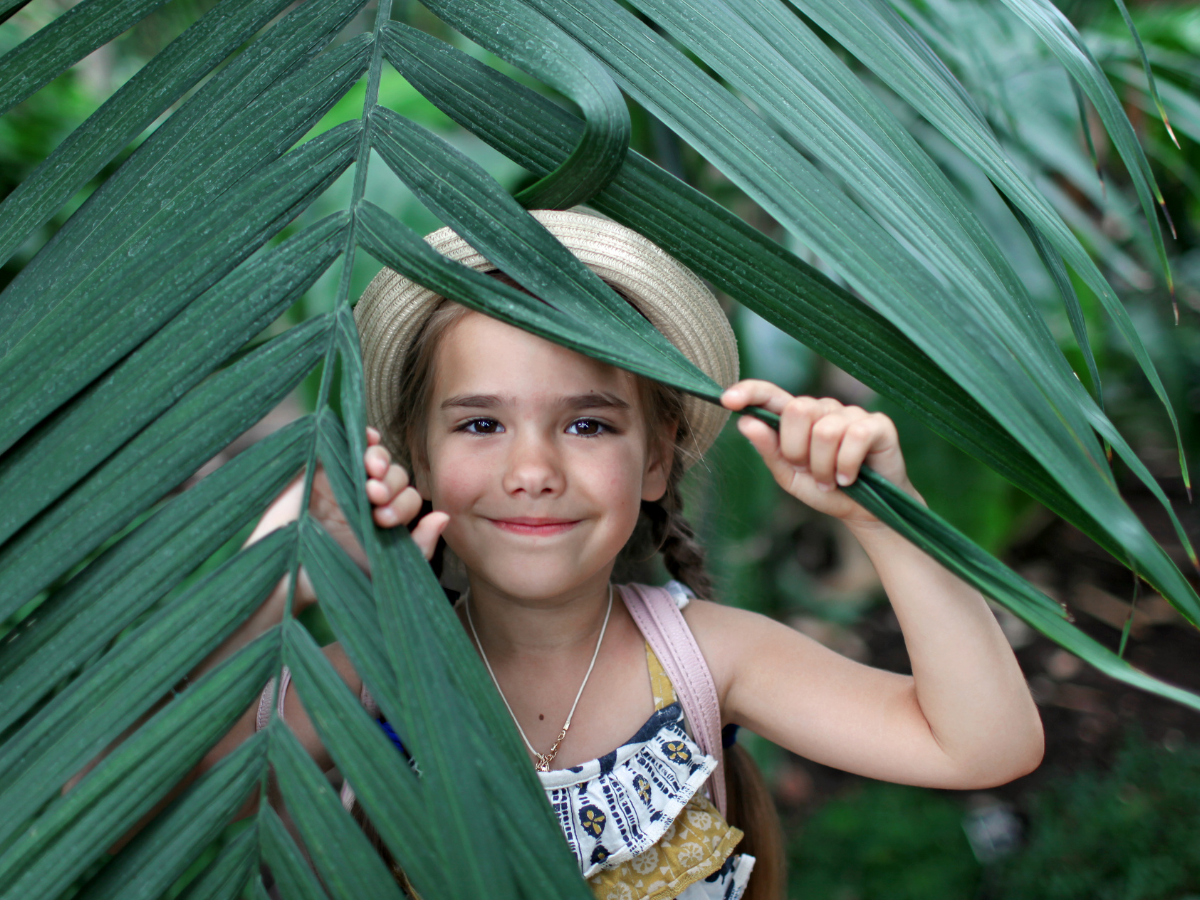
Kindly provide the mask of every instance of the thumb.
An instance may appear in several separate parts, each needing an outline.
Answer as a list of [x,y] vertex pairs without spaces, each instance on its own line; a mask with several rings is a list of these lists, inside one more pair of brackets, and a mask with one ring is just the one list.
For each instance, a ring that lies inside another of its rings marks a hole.
[[427,561],[432,558],[438,540],[449,521],[449,515],[439,511],[434,511],[422,517],[410,534]]

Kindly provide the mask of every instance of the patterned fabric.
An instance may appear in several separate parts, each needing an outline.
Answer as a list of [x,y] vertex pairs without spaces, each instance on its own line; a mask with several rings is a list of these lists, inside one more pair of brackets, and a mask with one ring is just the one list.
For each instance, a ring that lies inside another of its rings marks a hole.
[[647,662],[656,712],[629,741],[605,756],[572,768],[538,774],[570,846],[598,900],[737,900],[742,896],[754,862],[753,857],[731,853],[743,834],[728,824],[700,789],[717,762],[702,752],[684,729],[682,708],[660,662],[647,644]]
[[634,857],[658,841],[711,773],[716,761],[702,754],[684,730],[681,706],[677,702],[655,712],[631,740],[605,756],[571,768],[537,774],[585,878]]
[[589,881],[597,900],[663,900],[680,897],[690,900],[704,898],[736,899],[743,893],[754,861],[752,857],[731,853],[742,837],[742,832],[726,823],[709,799],[698,794],[691,798],[657,843],[615,868],[606,869],[591,877]]

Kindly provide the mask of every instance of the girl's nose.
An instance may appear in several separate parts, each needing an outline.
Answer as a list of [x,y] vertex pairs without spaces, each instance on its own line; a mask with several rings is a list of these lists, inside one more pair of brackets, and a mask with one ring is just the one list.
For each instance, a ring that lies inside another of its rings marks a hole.
[[504,477],[504,490],[510,494],[524,494],[531,498],[556,495],[561,492],[565,484],[565,477],[557,454],[551,443],[540,436],[526,434],[512,442],[509,458]]

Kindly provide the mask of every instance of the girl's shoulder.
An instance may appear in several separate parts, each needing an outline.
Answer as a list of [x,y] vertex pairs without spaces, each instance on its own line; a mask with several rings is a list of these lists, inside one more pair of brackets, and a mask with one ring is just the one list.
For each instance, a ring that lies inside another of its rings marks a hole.
[[762,614],[712,601],[694,599],[683,610],[683,615],[707,663],[713,678],[722,710],[726,711],[726,699],[736,678],[748,668],[754,666],[764,652],[777,647],[781,640],[788,641],[801,636],[791,628]]
[[745,650],[745,637],[748,632],[761,631],[762,623],[775,624],[765,616],[709,600],[693,600],[683,609],[683,617],[708,665],[708,671],[712,673],[718,699],[723,711],[726,706],[725,701]]

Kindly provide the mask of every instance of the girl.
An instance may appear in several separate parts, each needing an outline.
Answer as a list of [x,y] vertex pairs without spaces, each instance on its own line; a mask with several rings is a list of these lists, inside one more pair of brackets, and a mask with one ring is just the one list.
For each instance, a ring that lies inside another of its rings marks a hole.
[[[744,726],[804,757],[874,778],[939,788],[979,789],[1007,782],[1036,768],[1044,748],[1040,720],[1016,660],[982,597],[852,502],[838,487],[851,484],[865,463],[920,501],[906,474],[895,428],[888,418],[830,400],[792,396],[766,381],[736,381],[736,347],[722,313],[704,284],[628,228],[578,212],[537,213],[543,224],[709,374],[726,385],[721,410],[451,303],[385,270],[357,307],[368,383],[367,493],[380,528],[409,524],[428,503],[412,534],[428,559],[442,541],[461,564],[467,586],[455,607],[511,713],[577,858],[598,897],[686,898],[782,896],[778,869],[737,847],[742,834],[722,816],[726,776],[693,739],[705,723],[683,720],[673,684],[630,611],[654,591],[612,586],[614,565],[640,539],[663,551],[668,569],[702,598],[684,604],[683,617],[710,673],[722,725]],[[861,542],[878,571],[904,633],[914,675],[910,677],[862,666],[763,616],[711,602],[698,551],[680,514],[679,477],[705,451],[728,414],[754,405],[781,415],[779,432],[748,416],[737,423],[783,489],[813,508],[841,519]],[[283,585],[203,667],[209,667],[280,619]],[[322,477],[317,478],[312,511],[364,563]],[[330,766],[297,695],[284,689],[284,715],[319,761]],[[268,510],[251,541],[296,517],[301,493],[298,482]],[[428,239],[441,252],[485,272],[491,265],[445,228]],[[326,652],[356,692],[362,684],[336,643]],[[253,729],[253,710],[207,762],[225,753]],[[614,791],[630,800],[634,814],[604,806]],[[302,582],[296,603],[316,600]]]

